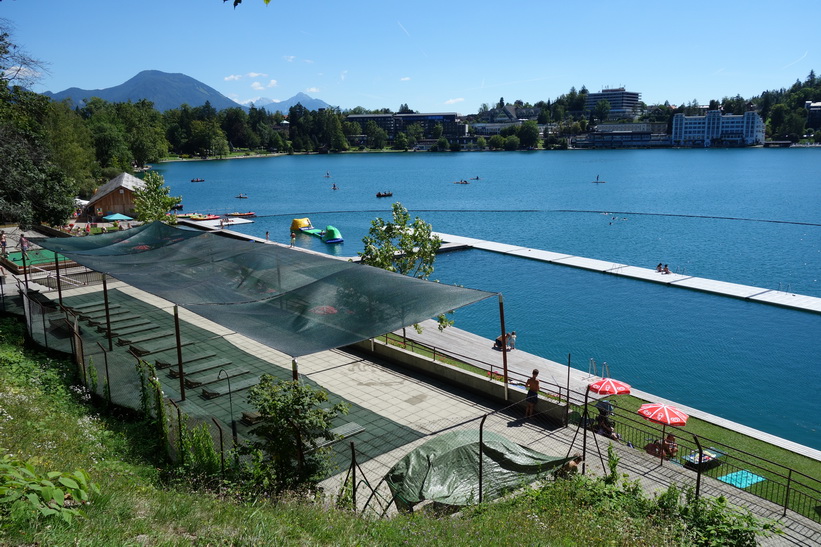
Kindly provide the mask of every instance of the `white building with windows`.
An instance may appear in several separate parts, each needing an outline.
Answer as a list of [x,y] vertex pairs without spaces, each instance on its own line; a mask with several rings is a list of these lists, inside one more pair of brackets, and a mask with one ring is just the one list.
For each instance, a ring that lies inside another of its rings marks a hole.
[[742,115],[723,115],[717,110],[707,111],[705,116],[686,116],[680,113],[674,116],[672,129],[671,142],[673,146],[698,147],[729,146],[751,146],[763,144],[765,139],[765,128],[761,117],[755,112],[746,112]]

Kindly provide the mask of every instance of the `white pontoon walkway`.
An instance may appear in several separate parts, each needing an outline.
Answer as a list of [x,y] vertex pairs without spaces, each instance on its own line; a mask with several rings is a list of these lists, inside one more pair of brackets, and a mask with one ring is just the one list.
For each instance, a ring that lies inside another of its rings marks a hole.
[[651,269],[529,248],[519,246],[442,233],[434,233],[449,247],[456,246],[473,248],[561,265],[568,266],[662,284],[774,305],[808,312],[821,313],[821,298],[764,288],[749,286],[673,273],[663,274]]

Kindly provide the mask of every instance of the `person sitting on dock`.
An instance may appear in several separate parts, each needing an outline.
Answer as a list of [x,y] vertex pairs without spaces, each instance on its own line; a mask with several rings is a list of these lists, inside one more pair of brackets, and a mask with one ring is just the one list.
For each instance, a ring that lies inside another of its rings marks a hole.
[[619,441],[621,438],[619,434],[615,432],[615,423],[611,418],[604,413],[601,413],[597,418],[597,428],[596,433],[614,440]]
[[668,433],[663,443],[663,448],[664,454],[667,459],[675,458],[678,452],[678,446],[674,434]]
[[656,268],[656,272],[660,273],[664,271],[663,270],[662,263],[659,263]]
[[662,271],[663,274],[669,274],[671,273],[667,264],[665,264]]
[[502,334],[495,339],[493,349],[501,350],[505,350],[509,349],[507,346],[506,340],[508,335],[506,334]]

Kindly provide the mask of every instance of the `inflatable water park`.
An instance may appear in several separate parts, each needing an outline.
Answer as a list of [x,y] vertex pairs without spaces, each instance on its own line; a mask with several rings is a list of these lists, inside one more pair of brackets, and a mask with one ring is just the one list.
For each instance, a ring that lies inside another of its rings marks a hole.
[[327,225],[324,230],[313,227],[313,226],[309,218],[300,218],[292,220],[291,231],[294,232],[298,231],[310,235],[321,238],[324,243],[329,244],[342,243],[344,240],[340,231],[336,228],[330,225]]

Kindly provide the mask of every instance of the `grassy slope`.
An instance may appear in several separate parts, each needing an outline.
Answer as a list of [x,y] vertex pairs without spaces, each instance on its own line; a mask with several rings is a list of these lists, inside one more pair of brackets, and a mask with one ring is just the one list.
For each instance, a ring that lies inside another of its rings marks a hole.
[[215,493],[195,491],[184,483],[169,484],[164,478],[152,441],[145,437],[143,424],[99,414],[71,384],[71,364],[21,350],[21,330],[14,321],[0,320],[0,448],[24,458],[30,458],[39,471],[86,469],[103,492],[86,509],[86,517],[68,526],[54,519],[11,524],[0,510],[0,544],[85,545],[186,545],[190,544],[329,545],[477,545],[509,545],[523,542],[556,545],[654,545],[678,543],[672,535],[680,525],[665,519],[645,518],[615,504],[605,496],[587,494],[574,486],[582,481],[560,481],[556,486],[505,502],[466,511],[462,518],[410,517],[402,516],[388,520],[366,520],[346,512],[304,503],[220,499]]

